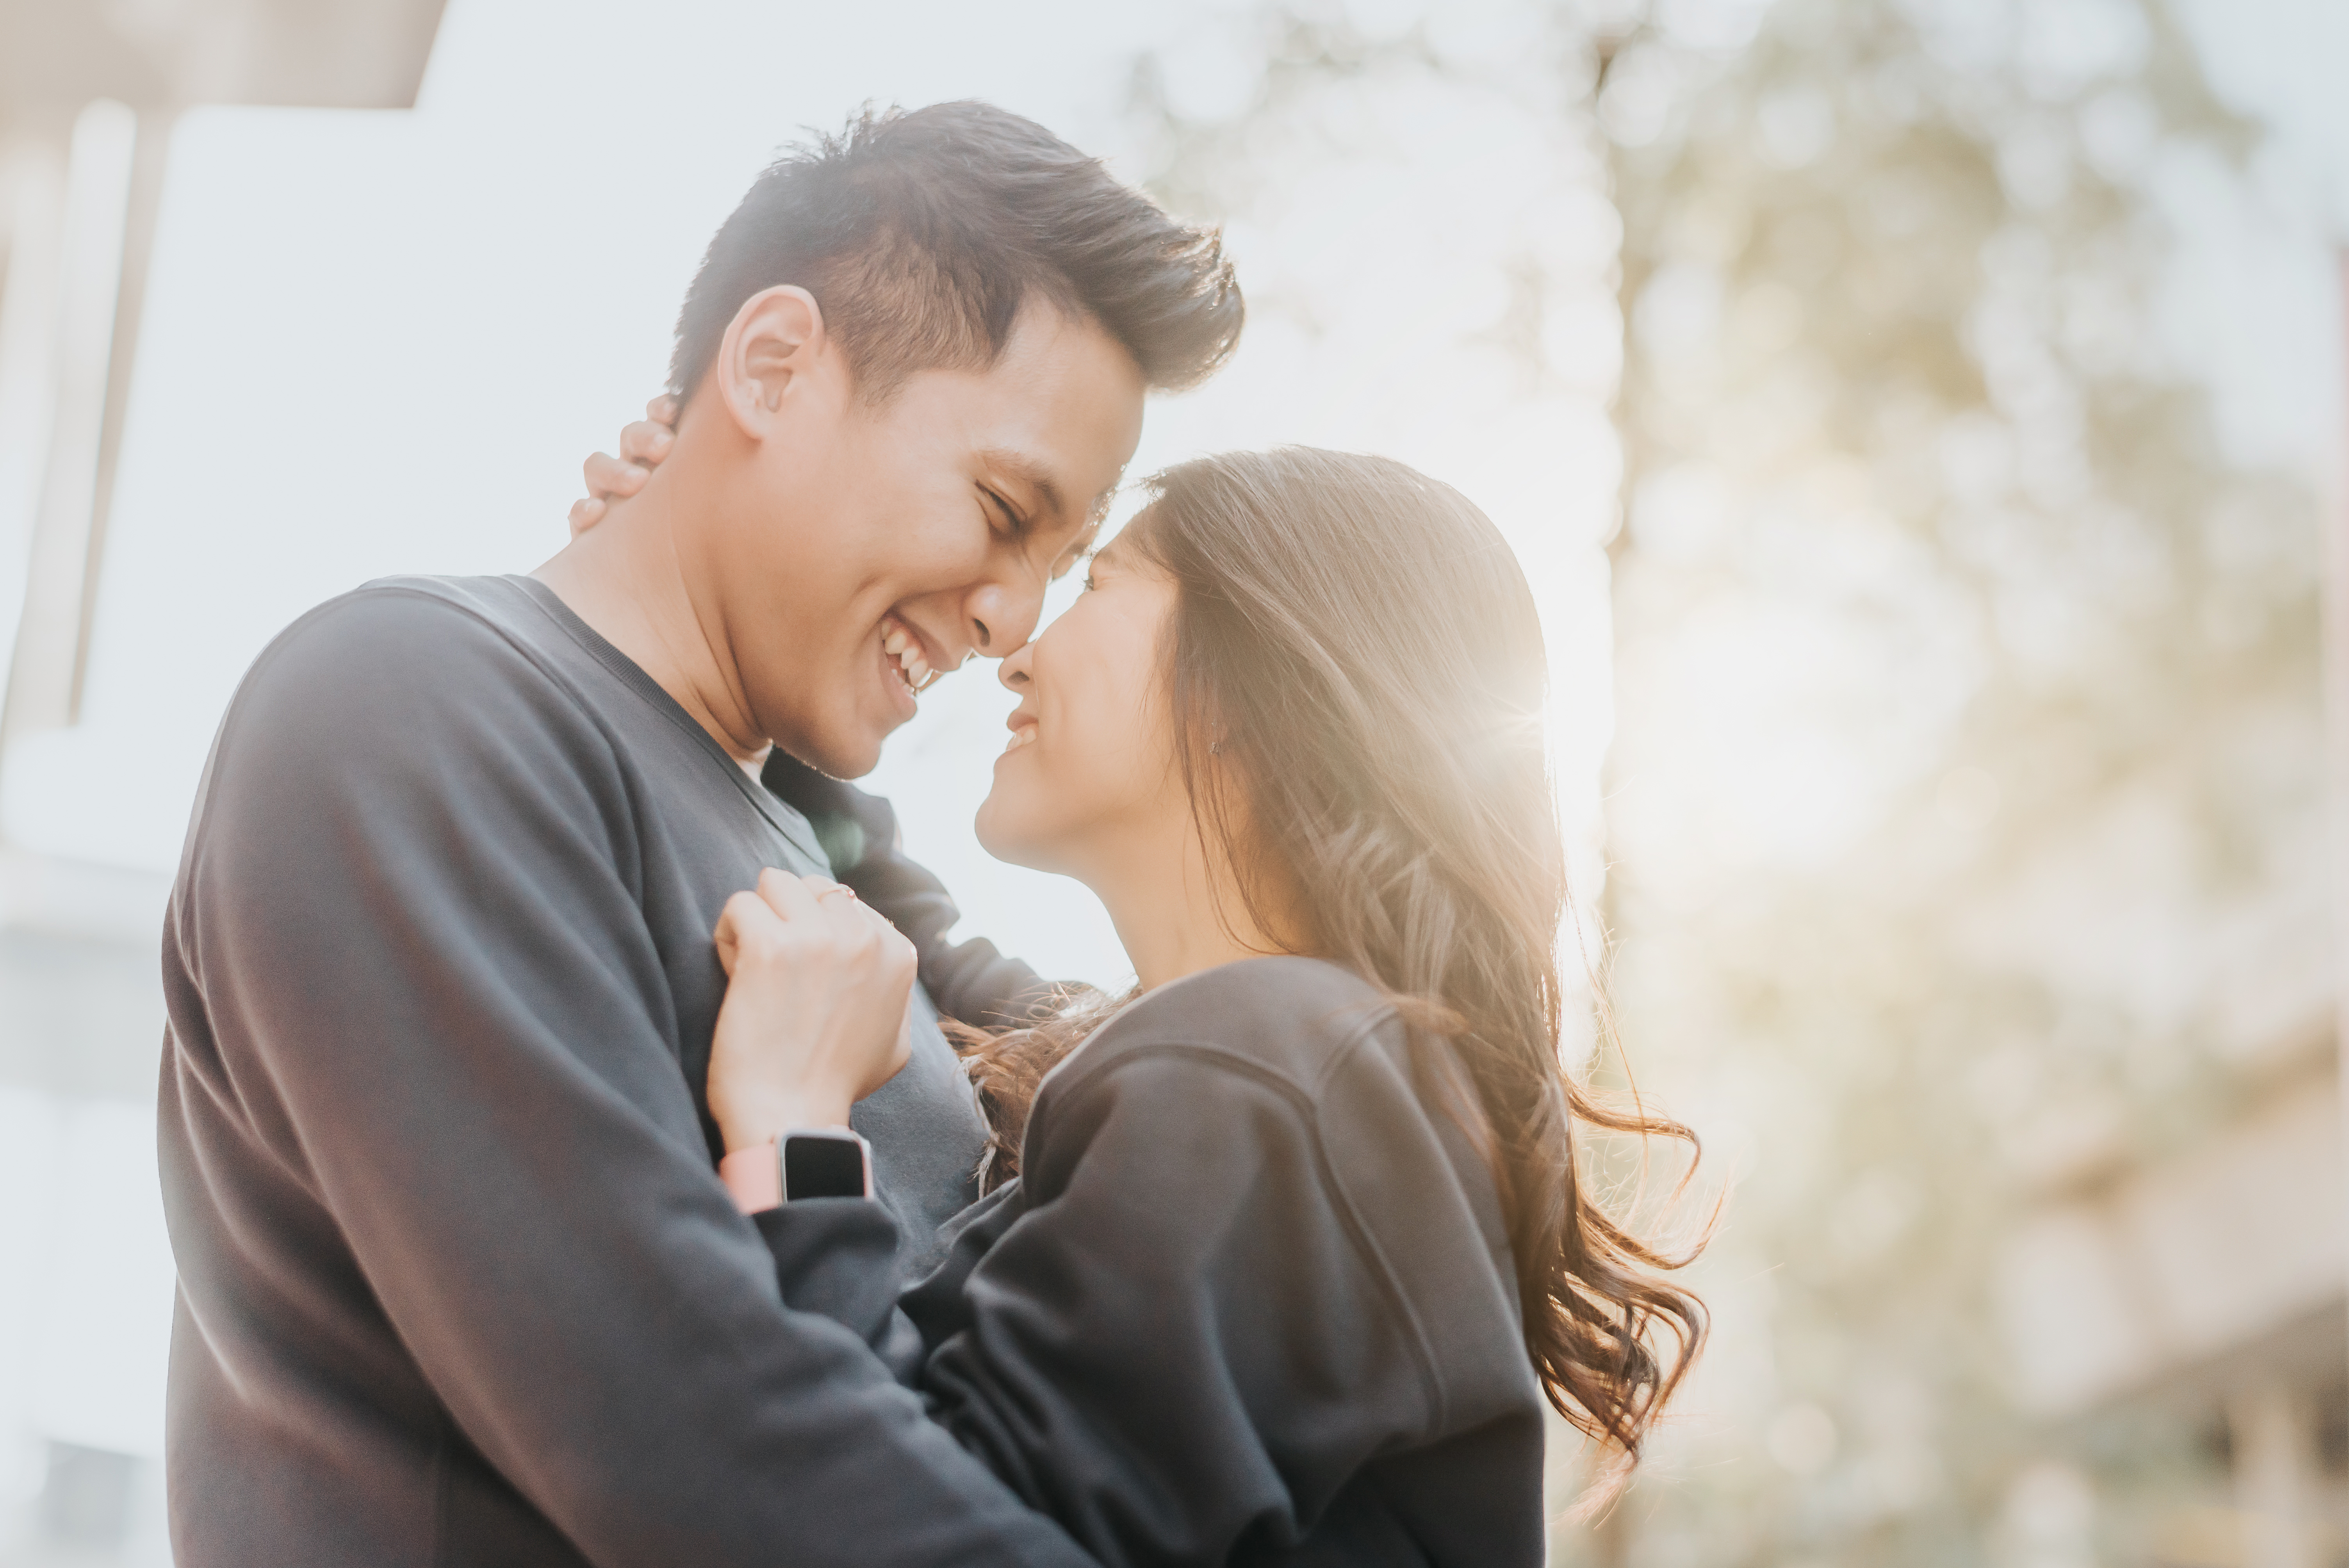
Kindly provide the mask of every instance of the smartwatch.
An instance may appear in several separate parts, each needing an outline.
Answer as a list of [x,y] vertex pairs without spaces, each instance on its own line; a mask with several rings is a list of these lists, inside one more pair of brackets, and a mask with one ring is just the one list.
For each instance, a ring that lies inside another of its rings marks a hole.
[[748,1214],[764,1212],[793,1200],[829,1197],[871,1197],[872,1190],[870,1150],[866,1140],[846,1127],[791,1129],[771,1141],[750,1145],[726,1155],[719,1162],[719,1174],[740,1212]]
[[869,1143],[845,1126],[789,1130],[777,1138],[781,1173],[781,1198],[785,1202],[811,1198],[872,1197],[872,1178]]

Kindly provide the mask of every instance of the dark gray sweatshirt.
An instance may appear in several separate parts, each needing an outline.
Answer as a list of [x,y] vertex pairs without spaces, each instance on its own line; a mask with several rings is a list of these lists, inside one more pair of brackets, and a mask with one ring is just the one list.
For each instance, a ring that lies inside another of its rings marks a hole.
[[[723,980],[709,937],[723,902],[767,867],[822,869],[808,823],[754,782],[646,675],[527,579],[405,580],[378,583],[304,616],[256,661],[226,715],[200,793],[169,913],[162,957],[169,1018],[159,1118],[165,1202],[181,1282],[166,1410],[172,1535],[181,1568],[536,1568],[540,1565],[1082,1564],[1071,1542],[934,1422],[849,1330],[784,1305],[769,1253],[717,1182],[702,1083]],[[952,1056],[925,1017],[910,1068],[855,1113],[874,1145],[882,1200],[916,1253],[965,1199],[983,1132]]]
[[803,1201],[759,1215],[786,1302],[848,1325],[926,1399],[934,1420],[1106,1564],[1533,1565],[1543,1559],[1541,1396],[1522,1344],[1510,1253],[1490,1172],[1454,1120],[1422,1103],[1402,1026],[1366,984],[1336,965],[1298,957],[1226,965],[1158,989],[1125,1010],[1062,1063],[1040,1090],[1022,1148],[1022,1175],[950,1226],[947,1261],[900,1299],[893,1267],[896,1227],[881,1204],[848,1200]]

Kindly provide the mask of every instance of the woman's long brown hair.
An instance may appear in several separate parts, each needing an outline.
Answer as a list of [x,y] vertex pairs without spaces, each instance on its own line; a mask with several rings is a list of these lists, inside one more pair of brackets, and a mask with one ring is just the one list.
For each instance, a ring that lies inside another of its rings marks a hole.
[[[1526,577],[1496,528],[1463,495],[1394,461],[1302,449],[1196,459],[1164,473],[1122,544],[1169,575],[1179,593],[1164,652],[1178,764],[1210,844],[1221,852],[1257,930],[1294,934],[1296,949],[1343,964],[1384,990],[1413,1028],[1422,1092],[1461,1117],[1489,1159],[1512,1243],[1527,1350],[1552,1405],[1619,1459],[1603,1494],[1627,1476],[1647,1431],[1702,1347],[1707,1319],[1700,1300],[1661,1276],[1689,1261],[1644,1240],[1604,1206],[1578,1163],[1578,1126],[1695,1141],[1680,1124],[1599,1102],[1562,1066],[1558,934],[1568,909],[1566,862],[1540,722],[1547,674],[1538,616]],[[962,1035],[966,1057],[997,1132],[988,1184],[1014,1172],[1028,1109],[1042,1075],[1118,1005],[1094,999],[1011,1032]]]

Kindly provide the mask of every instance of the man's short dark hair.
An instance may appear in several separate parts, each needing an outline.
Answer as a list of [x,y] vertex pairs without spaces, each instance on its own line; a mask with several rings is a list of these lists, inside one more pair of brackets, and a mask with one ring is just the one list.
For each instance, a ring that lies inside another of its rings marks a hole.
[[858,113],[840,134],[793,148],[763,172],[713,239],[682,306],[671,373],[671,390],[688,397],[706,375],[727,329],[745,301],[772,285],[796,284],[813,294],[867,401],[884,401],[914,371],[934,367],[983,369],[1000,356],[1020,307],[1033,296],[1097,323],[1129,350],[1154,388],[1195,386],[1229,358],[1244,320],[1244,301],[1216,232],[1183,224],[1040,125],[982,102]]

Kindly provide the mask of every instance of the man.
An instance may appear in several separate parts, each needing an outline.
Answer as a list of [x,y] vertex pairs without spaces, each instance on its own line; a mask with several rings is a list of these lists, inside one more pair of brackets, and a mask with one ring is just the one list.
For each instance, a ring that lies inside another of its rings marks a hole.
[[[672,381],[684,410],[660,472],[530,579],[388,579],[312,611],[262,655],[228,710],[199,795],[164,935],[169,1026],[160,1114],[166,1203],[181,1277],[167,1418],[174,1544],[181,1565],[1078,1563],[1075,1548],[938,1432],[843,1328],[784,1305],[767,1250],[719,1186],[703,1080],[723,983],[709,935],[724,902],[770,866],[807,873],[825,865],[807,821],[755,782],[774,747],[832,776],[861,775],[931,678],[1029,637],[1047,580],[1080,552],[1137,439],[1144,390],[1202,377],[1230,352],[1241,304],[1214,237],[1180,227],[1038,126],[970,103],[868,119],[766,172],[714,240],[682,310]],[[910,1066],[858,1108],[882,1197],[917,1240],[962,1202],[983,1131],[926,1008],[916,1004]]]
[[[920,991],[937,1013],[979,1027],[1024,1021],[1040,1006],[1050,1006],[1060,988],[1043,980],[1026,963],[1004,955],[985,937],[947,941],[962,915],[936,874],[903,854],[893,805],[817,770],[780,748],[774,748],[761,769],[761,782],[809,822],[835,877],[894,924],[916,950]],[[612,502],[637,493],[673,446],[680,405],[673,395],[663,394],[648,403],[645,420],[630,424],[621,433],[619,458],[595,452],[583,466],[590,498],[574,502],[569,516],[574,538],[602,521]],[[909,1245],[920,1238],[908,1231]]]

